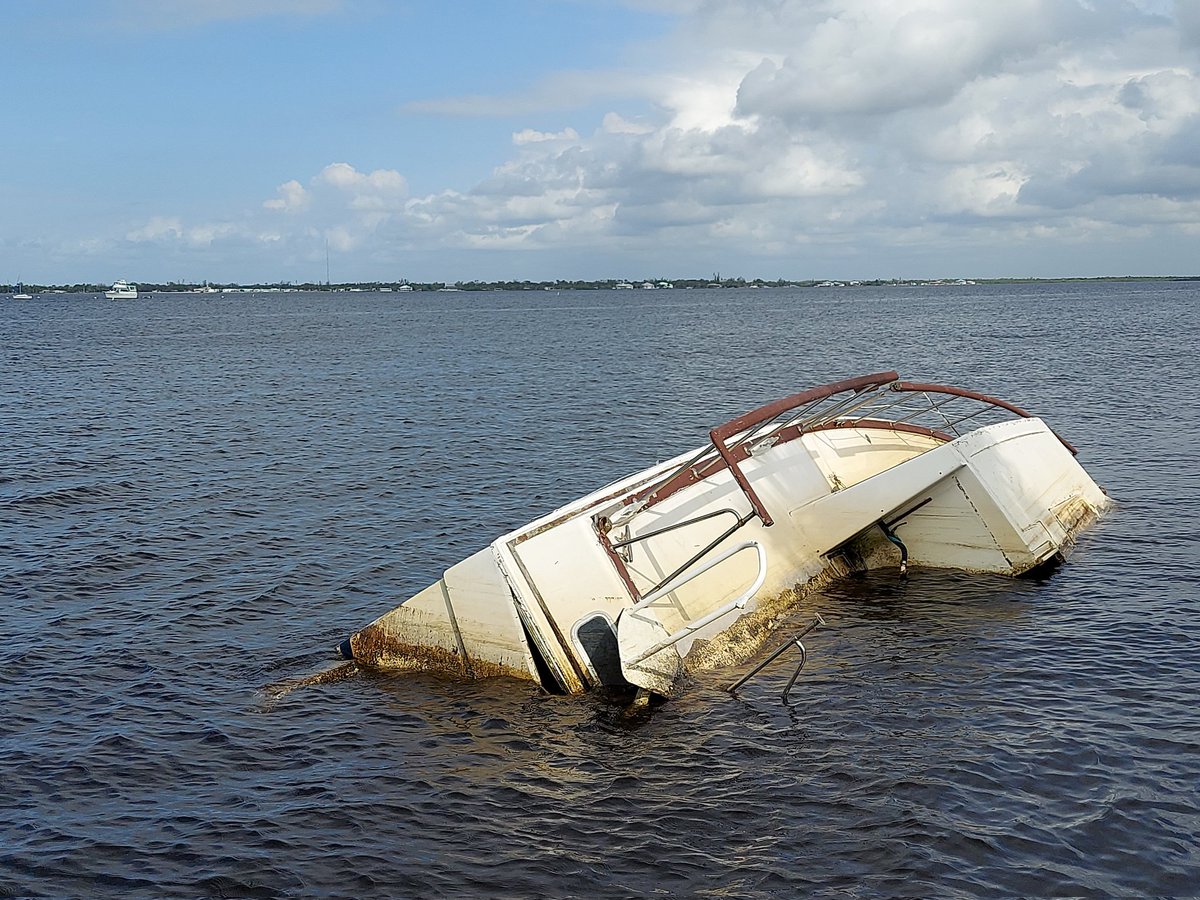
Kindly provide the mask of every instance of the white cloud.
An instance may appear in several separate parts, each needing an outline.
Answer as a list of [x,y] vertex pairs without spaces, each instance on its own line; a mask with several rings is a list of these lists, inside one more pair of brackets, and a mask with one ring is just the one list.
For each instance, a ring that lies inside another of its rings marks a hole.
[[358,193],[370,193],[378,195],[401,195],[407,192],[407,182],[401,174],[394,170],[378,169],[368,173],[359,172],[350,164],[341,162],[328,165],[318,176],[317,180],[342,190]]
[[1132,77],[1122,85],[1118,97],[1121,105],[1136,112],[1152,131],[1160,124],[1170,131],[1174,124],[1200,114],[1200,81],[1194,73],[1176,69],[1167,69]]
[[184,230],[181,220],[174,217],[166,217],[158,216],[151,219],[146,224],[127,233],[126,239],[135,242],[152,242],[167,239],[177,239],[183,236]]
[[[1169,7],[1161,0],[1127,3],[1120,0],[894,0],[643,0],[638,4],[684,14],[677,33],[645,48],[639,72],[562,73],[517,96],[451,98],[414,104],[409,109],[448,115],[538,115],[538,123],[512,132],[512,151],[472,189],[410,196],[407,179],[396,169],[361,170],[337,161],[304,180],[286,180],[263,206],[272,224],[246,223],[244,239],[311,246],[323,235],[337,252],[377,260],[456,249],[514,252],[554,249],[556,258],[620,259],[641,252],[669,262],[772,259],[775,273],[803,258],[840,259],[878,255],[968,248],[1006,274],[1020,269],[1011,254],[1057,241],[1077,255],[1094,239],[1148,241],[1196,230],[1200,219],[1200,75],[1196,50],[1200,19],[1195,0]],[[162,217],[137,230],[137,240],[209,241],[237,235]],[[609,110],[590,130],[555,122],[545,111],[581,107],[600,98]]]
[[665,90],[659,100],[662,106],[671,111],[670,127],[677,129],[711,131],[733,124],[735,120],[736,105],[735,82],[733,78],[726,80],[706,78],[689,77],[670,79],[664,83]]
[[609,112],[603,117],[601,129],[610,134],[645,134],[654,131],[654,125],[628,120],[616,112]]
[[225,239],[244,236],[246,232],[242,226],[232,223],[210,223],[195,226],[186,230],[185,237],[191,244],[199,246],[207,246]]
[[1016,163],[1002,164],[979,163],[950,168],[941,177],[934,196],[938,204],[938,211],[952,216],[963,215],[984,218],[1011,216],[1018,212],[1016,208],[1021,189],[1027,179],[1025,174]]
[[984,0],[893,0],[885,5],[869,0],[844,0],[796,25],[795,44],[780,64],[766,58],[747,75],[739,88],[738,111],[746,115],[765,115],[794,119],[892,114],[914,107],[933,106],[948,102],[968,81],[998,75],[1009,62],[1027,60],[1068,33],[1078,15],[1063,11],[1069,4],[1039,0],[1012,0],[1002,4]]
[[182,244],[197,247],[205,247],[222,240],[231,239],[246,239],[254,236],[245,224],[232,222],[204,223],[185,225],[176,217],[151,217],[147,223],[126,233],[125,239],[133,243],[145,243],[165,245]]
[[513,134],[513,143],[518,146],[526,144],[552,142],[560,142],[579,143],[579,134],[572,128],[568,127],[559,132],[543,132],[528,128]]
[[309,193],[299,182],[293,179],[279,186],[277,190],[279,197],[268,200],[263,203],[264,208],[294,213],[302,212],[309,207],[311,200]]

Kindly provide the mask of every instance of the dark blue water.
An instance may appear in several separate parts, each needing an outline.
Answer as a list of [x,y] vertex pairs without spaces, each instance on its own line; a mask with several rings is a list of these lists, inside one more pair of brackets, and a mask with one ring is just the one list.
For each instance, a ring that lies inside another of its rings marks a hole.
[[[67,295],[0,305],[0,896],[487,896],[494,897],[1183,895],[1200,886],[1200,655],[1197,638],[1200,485],[1194,444],[1200,409],[1194,374],[1200,331],[1200,284],[1139,283],[872,289],[366,295],[156,296],[125,303]],[[805,639],[812,657],[787,708],[778,697],[793,668],[782,659],[732,697],[723,690],[743,669],[697,675],[682,698],[634,720],[604,698],[547,696],[529,683],[361,673],[288,690],[300,678],[331,668],[335,643],[497,535],[617,477],[701,443],[707,428],[768,400],[826,381],[886,369],[998,395],[1036,411],[1081,449],[1080,461],[1119,503],[1052,576],[1027,581],[916,571],[903,583],[890,571],[844,582],[808,600],[796,623],[818,610],[829,624]]]

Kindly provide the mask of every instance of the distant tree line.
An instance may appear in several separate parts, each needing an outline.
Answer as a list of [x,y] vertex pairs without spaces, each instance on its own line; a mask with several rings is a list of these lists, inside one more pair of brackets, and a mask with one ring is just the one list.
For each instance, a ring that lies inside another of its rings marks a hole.
[[[709,278],[668,278],[577,280],[521,280],[434,282],[386,281],[343,282],[334,284],[315,282],[276,282],[238,283],[174,281],[166,282],[136,282],[140,291],[189,293],[204,290],[256,291],[359,292],[398,291],[542,291],[565,290],[613,290],[621,286],[639,289],[649,286],[659,289],[668,285],[675,289],[762,288],[831,286],[846,287],[941,283],[954,283],[954,279],[925,278],[917,279],[830,280],[826,279],[748,279],[715,274]],[[989,284],[1089,281],[1117,282],[1126,281],[1199,281],[1200,275],[1184,276],[1105,276],[1086,278],[976,278],[972,283]],[[100,293],[109,289],[112,285],[95,283],[39,284],[26,282],[19,285],[26,292]],[[16,293],[19,284],[0,285],[0,293]]]
[[[610,290],[622,285],[642,290],[646,285],[659,289],[669,286],[676,289],[761,287],[805,287],[828,283],[820,279],[798,280],[714,276],[710,278],[667,278],[576,280],[517,280],[437,282],[391,281],[373,281],[336,283],[306,282],[262,282],[240,283],[171,281],[167,282],[134,281],[141,292],[195,292],[203,290],[340,292],[349,291],[377,292],[382,290],[399,291],[487,291]],[[111,284],[83,283],[48,285],[24,283],[24,290],[32,292],[59,291],[73,293],[98,293],[110,289]],[[852,281],[856,285],[877,285],[901,283],[899,279]],[[11,285],[7,292],[14,291],[16,286]]]

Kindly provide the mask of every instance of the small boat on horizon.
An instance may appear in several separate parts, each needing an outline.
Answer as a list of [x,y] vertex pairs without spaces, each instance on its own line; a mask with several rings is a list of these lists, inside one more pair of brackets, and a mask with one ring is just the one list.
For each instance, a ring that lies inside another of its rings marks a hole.
[[874,568],[919,566],[1015,576],[1063,559],[1079,532],[1109,507],[1107,496],[1075,459],[1076,450],[1043,421],[1009,402],[961,388],[902,380],[891,371],[831,383],[774,401],[711,429],[706,445],[614,482],[510,532],[446,571],[433,584],[353,634],[338,647],[340,655],[366,666],[413,671],[441,671],[473,677],[504,675],[532,680],[553,693],[575,693],[597,687],[631,688],[667,697],[678,693],[684,672],[739,663],[757,651],[806,595],[841,576]]
[[119,280],[114,282],[110,290],[104,293],[107,299],[137,299],[138,295],[138,290],[136,285],[132,285],[124,280]]
[[17,283],[15,292],[10,296],[14,300],[27,300],[32,299],[32,295],[25,292],[23,284]]

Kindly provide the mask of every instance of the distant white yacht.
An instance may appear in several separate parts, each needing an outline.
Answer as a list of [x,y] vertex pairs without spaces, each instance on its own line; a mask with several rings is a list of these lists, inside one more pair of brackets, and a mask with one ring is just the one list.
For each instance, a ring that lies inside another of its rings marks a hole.
[[118,280],[113,284],[111,289],[105,293],[105,297],[109,299],[137,299],[138,295],[137,286],[129,284],[126,280]]
[[32,299],[32,296],[24,291],[23,284],[18,283],[16,287],[16,291],[11,295],[13,300],[25,300]]

